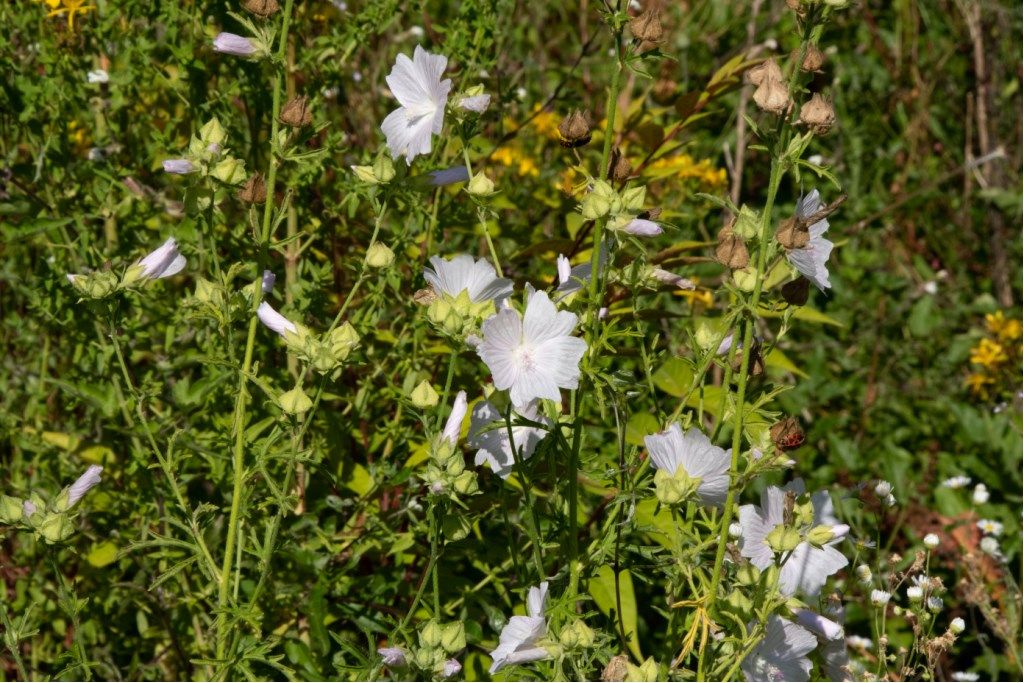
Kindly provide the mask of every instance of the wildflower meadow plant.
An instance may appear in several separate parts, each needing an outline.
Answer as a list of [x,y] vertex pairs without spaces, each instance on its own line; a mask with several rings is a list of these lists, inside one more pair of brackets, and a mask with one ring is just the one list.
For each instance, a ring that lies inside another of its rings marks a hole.
[[[758,38],[758,2],[748,28],[696,36],[699,27],[727,20],[711,2],[684,10],[655,2],[603,2],[571,7],[574,56],[551,26],[569,6],[522,7],[508,1],[422,4],[265,0],[128,8],[42,0],[32,16],[53,33],[25,53],[35,66],[13,80],[27,103],[41,74],[74,74],[79,121],[38,122],[26,103],[0,186],[0,212],[30,214],[4,235],[32,241],[35,291],[20,287],[18,309],[47,320],[34,363],[17,369],[31,401],[0,419],[13,453],[0,505],[8,596],[0,610],[7,675],[20,678],[398,680],[935,680],[987,664],[957,658],[964,643],[999,660],[992,671],[1020,672],[1019,593],[1010,567],[1020,527],[998,507],[1006,493],[993,473],[955,464],[927,472],[940,511],[925,509],[907,489],[918,472],[849,465],[862,456],[814,426],[834,373],[886,374],[883,352],[869,371],[819,353],[795,354],[812,330],[843,327],[822,306],[862,275],[846,263],[845,168],[825,159],[864,152],[837,142],[848,106],[825,61],[845,58],[823,44],[864,10],[844,0],[774,2],[771,37]],[[999,314],[958,360],[976,367],[971,392],[1004,398],[1021,327]],[[59,160],[75,173],[45,188],[38,178]],[[962,551],[964,571],[955,589],[942,578]],[[707,74],[684,60],[717,51]],[[20,20],[12,45],[30,38]],[[877,399],[868,388],[849,407]],[[979,422],[990,436],[1002,417]]]

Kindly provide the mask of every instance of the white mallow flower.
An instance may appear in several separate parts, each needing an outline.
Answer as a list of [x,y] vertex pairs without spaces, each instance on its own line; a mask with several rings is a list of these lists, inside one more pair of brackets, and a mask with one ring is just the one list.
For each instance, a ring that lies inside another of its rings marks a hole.
[[455,398],[452,409],[442,433],[442,437],[450,442],[453,446],[457,445],[461,432],[461,428],[463,420],[467,411],[467,399],[465,391],[460,391]]
[[488,94],[475,95],[464,97],[459,100],[459,107],[465,110],[471,111],[479,114],[484,112],[489,107],[491,96]]
[[539,586],[530,588],[527,600],[527,616],[512,616],[503,629],[499,637],[499,645],[490,653],[493,661],[488,673],[492,675],[506,666],[542,660],[550,657],[548,650],[538,644],[547,635],[547,624],[544,614],[547,598],[548,582],[544,581]]
[[68,490],[67,507],[69,508],[75,505],[92,488],[101,482],[102,466],[92,465],[70,486]]
[[[504,479],[511,474],[515,465],[515,459],[509,439],[509,430],[502,416],[492,403],[485,401],[481,401],[475,405],[472,413],[468,443],[470,447],[478,449],[475,456],[475,465],[480,466],[487,463],[495,474]],[[538,427],[516,424],[518,418],[549,425],[550,421],[544,416],[538,414],[536,402],[532,402],[513,411],[511,418],[513,425],[511,430],[513,442],[521,460],[525,461],[530,458],[541,440],[546,436],[547,430]]]
[[[834,244],[823,236],[829,227],[828,219],[823,219],[809,226],[810,240],[803,248],[787,250],[787,259],[800,273],[822,291],[831,287],[828,270],[826,265]],[[802,198],[798,202],[796,213],[798,219],[807,218],[821,209],[823,205],[820,200],[818,191],[815,190]]]
[[475,350],[491,371],[495,387],[500,390],[509,390],[513,405],[520,406],[539,398],[557,401],[561,399],[560,388],[577,389],[580,374],[579,363],[587,349],[586,341],[571,335],[578,322],[577,314],[566,311],[559,311],[544,291],[530,291],[523,317],[513,308],[504,308],[484,322],[481,327],[483,340]]
[[729,485],[728,471],[731,460],[731,452],[714,445],[699,428],[691,428],[684,433],[677,422],[664,431],[644,437],[644,443],[655,466],[669,477],[678,477],[681,470],[695,485],[695,492],[702,505],[721,506],[725,501]]
[[168,238],[162,245],[139,261],[138,265],[142,266],[142,277],[157,279],[169,277],[178,273],[186,266],[187,262],[184,256],[180,254],[175,238]]
[[277,311],[268,303],[264,301],[259,306],[257,310],[257,316],[263,324],[273,331],[282,336],[289,332],[294,334],[298,332],[297,326]]
[[800,625],[783,619],[777,615],[773,615],[767,620],[765,637],[743,661],[741,667],[747,681],[808,681],[812,662],[805,656],[815,647],[817,641],[813,635]]
[[450,79],[440,80],[447,65],[447,57],[430,53],[417,45],[412,59],[400,53],[390,73],[386,78],[389,88],[401,106],[390,113],[384,120],[381,127],[393,159],[404,156],[409,165],[417,155],[430,153],[432,146],[432,135],[441,133],[443,125],[446,104],[452,84]]
[[[816,636],[819,644],[819,649],[825,668],[828,681],[848,681],[853,679],[849,667],[849,659],[843,624],[806,609],[798,609],[793,612],[797,622]],[[842,619],[841,608],[838,618]]]
[[498,277],[493,266],[485,259],[475,259],[467,254],[460,254],[448,259],[443,259],[437,256],[430,257],[431,268],[424,268],[424,277],[438,296],[447,296],[455,299],[462,291],[466,291],[471,301],[477,303],[488,300],[499,302],[511,295],[513,286],[511,280]]
[[[811,496],[813,514],[812,529],[821,526],[831,527],[833,538],[820,546],[803,540],[791,551],[783,556],[785,560],[780,572],[779,589],[782,594],[789,596],[802,593],[810,597],[817,596],[827,579],[848,564],[848,559],[832,546],[842,541],[848,531],[848,527],[839,523],[834,514],[832,500],[827,491],[821,490]],[[759,569],[764,570],[776,562],[776,555],[766,539],[777,528],[785,524],[785,502],[787,491],[802,494],[804,489],[802,480],[796,479],[784,488],[768,486],[762,494],[760,508],[753,505],[741,506],[739,519],[744,531],[739,543],[741,554],[749,559]]]

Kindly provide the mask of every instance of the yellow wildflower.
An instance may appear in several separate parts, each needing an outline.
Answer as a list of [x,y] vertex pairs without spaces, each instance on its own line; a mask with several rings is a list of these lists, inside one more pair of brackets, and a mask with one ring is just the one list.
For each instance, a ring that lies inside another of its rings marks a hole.
[[514,147],[505,146],[497,149],[492,155],[492,159],[510,168],[514,167],[518,175],[523,176],[539,176],[539,169],[533,160]]
[[991,377],[982,373],[972,373],[966,378],[965,383],[973,394],[982,398],[987,398],[989,394],[988,386],[994,384],[994,379]]
[[1007,319],[1001,310],[993,314],[989,314],[985,316],[987,329],[1002,340],[1007,341],[1015,340],[1021,337],[1022,329],[1021,322],[1015,319]]
[[84,14],[89,11],[97,8],[93,5],[85,5],[86,0],[43,0],[51,9],[47,16],[49,17],[66,15],[69,29],[74,30],[74,19],[76,14]]
[[998,343],[988,338],[984,338],[971,350],[970,363],[989,368],[995,366],[1007,361],[1008,357],[1003,347]]
[[540,105],[536,105],[534,111],[538,112],[532,120],[531,125],[542,135],[551,139],[558,139],[558,126],[560,121],[557,115],[549,111],[540,111]]
[[674,177],[681,179],[694,179],[706,186],[715,187],[724,186],[727,177],[725,169],[716,168],[712,162],[707,159],[696,161],[687,153],[659,158],[649,165],[647,170],[648,174],[656,178]]

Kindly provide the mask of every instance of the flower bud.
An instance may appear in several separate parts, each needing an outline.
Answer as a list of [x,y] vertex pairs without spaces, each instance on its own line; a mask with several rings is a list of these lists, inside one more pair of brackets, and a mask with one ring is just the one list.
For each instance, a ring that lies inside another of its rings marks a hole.
[[289,415],[299,415],[308,411],[313,405],[311,400],[303,390],[300,385],[296,385],[293,389],[280,395],[277,400],[278,404],[285,413]]
[[604,195],[594,192],[590,192],[584,197],[581,207],[581,213],[584,218],[588,220],[596,220],[609,214],[612,207],[612,203],[611,199]]
[[923,542],[924,546],[929,550],[933,550],[939,546],[940,540],[938,536],[934,533],[929,533],[924,537]]
[[729,228],[725,227],[718,233],[718,242],[715,252],[715,258],[721,264],[734,270],[746,268],[750,259],[748,250],[743,240]]
[[752,239],[758,236],[760,232],[760,217],[759,213],[743,204],[738,215],[732,217],[728,225],[732,232],[745,241]]
[[440,398],[438,394],[431,384],[427,381],[423,380],[414,388],[410,395],[411,400],[414,406],[421,409],[426,409],[434,407],[438,404]]
[[643,683],[652,683],[659,680],[657,664],[653,658],[649,657],[641,665],[637,666],[627,662],[627,670],[626,681],[633,681]]
[[775,527],[765,538],[766,543],[776,554],[792,551],[801,543],[801,538],[799,533],[796,529],[780,524]]
[[398,647],[387,647],[376,650],[381,657],[383,665],[393,668],[401,668],[407,666],[407,657],[408,653],[402,648]]
[[73,531],[66,514],[62,512],[53,512],[43,518],[36,528],[37,531],[47,543],[51,544],[60,542],[65,540],[71,536]]
[[102,299],[113,293],[118,288],[118,278],[111,271],[97,271],[86,275],[78,274],[68,274],[66,277],[73,287],[84,297],[94,299]]
[[476,173],[471,179],[467,187],[469,194],[480,197],[486,197],[494,194],[495,190],[495,184],[486,174],[481,171]]
[[394,252],[387,246],[380,242],[374,242],[367,251],[366,258],[367,265],[376,268],[387,268],[394,262],[395,256]]
[[255,42],[248,38],[236,34],[225,32],[221,32],[214,39],[213,44],[215,51],[236,56],[250,57],[255,56],[264,51]]
[[279,118],[280,122],[293,128],[299,128],[312,124],[312,116],[309,104],[309,99],[305,96],[298,96],[286,103],[281,112]]
[[861,583],[868,584],[872,581],[873,575],[869,566],[865,564],[860,564],[855,569],[855,573],[858,579]]
[[228,134],[215,116],[201,127],[199,134],[199,138],[203,146],[207,148],[211,145],[222,146],[226,140]]
[[431,619],[421,629],[419,633],[419,638],[422,645],[426,648],[436,648],[440,646],[443,634],[442,629],[436,620]]
[[927,597],[926,604],[928,610],[933,613],[937,613],[941,611],[943,607],[943,603],[942,599],[936,596]]
[[960,617],[955,617],[950,623],[948,628],[951,633],[955,635],[958,635],[964,631],[966,626],[964,619]]
[[756,288],[757,276],[756,268],[749,266],[744,268],[733,271],[732,275],[734,283],[738,289],[747,292],[751,292]]
[[232,157],[227,157],[218,162],[211,172],[211,175],[222,182],[229,185],[236,185],[242,182],[245,178],[245,172],[244,161],[239,160]]
[[754,585],[759,581],[761,573],[757,567],[749,563],[747,563],[740,566],[736,574],[736,578],[738,583],[743,586],[750,586]]
[[809,228],[804,222],[791,217],[782,221],[776,231],[775,236],[780,245],[787,249],[800,249],[806,246],[810,240]]
[[181,175],[193,173],[198,169],[187,159],[169,159],[162,162],[164,172],[172,174],[179,174]]
[[331,331],[327,341],[330,347],[330,352],[334,360],[338,363],[345,361],[350,353],[359,343],[359,335],[349,322],[345,322]]
[[22,518],[24,507],[24,501],[18,498],[6,495],[0,495],[0,524],[5,524],[9,525],[19,522]]
[[239,200],[251,204],[264,204],[267,195],[264,177],[259,173],[255,173],[249,177],[244,186],[240,189],[236,195]]
[[473,495],[479,492],[479,490],[476,473],[471,470],[465,470],[455,478],[452,485],[454,490],[461,495]]
[[813,545],[818,546],[822,546],[833,540],[836,536],[831,526],[827,525],[817,525],[810,530],[806,536],[806,540]]
[[631,18],[629,23],[630,31],[639,44],[639,52],[646,52],[652,49],[662,41],[664,33],[659,11],[655,9],[648,9],[639,15]]
[[275,13],[280,9],[277,0],[244,0],[243,4],[243,8],[249,12],[262,18],[267,18]]
[[372,167],[374,177],[380,183],[385,184],[389,182],[394,178],[396,173],[392,159],[386,155],[381,155],[374,163]]
[[378,184],[378,180],[374,173],[373,166],[366,166],[352,165],[350,168],[360,181],[371,184]]
[[567,649],[586,649],[593,646],[595,639],[595,632],[580,619],[575,619],[563,627],[559,634],[559,641],[561,645]]
[[807,103],[803,105],[800,110],[799,122],[807,126],[817,135],[824,135],[830,130],[836,119],[834,106],[815,92]]
[[734,539],[742,537],[742,525],[737,522],[733,522],[729,524],[728,530],[729,536]]
[[803,277],[797,277],[796,279],[784,284],[781,289],[781,294],[784,300],[789,304],[795,306],[802,306],[806,304],[809,299],[809,281]]
[[558,133],[561,145],[566,148],[575,148],[583,146],[591,141],[591,122],[589,113],[585,113],[577,109],[563,119],[558,128]]
[[464,627],[462,622],[452,622],[442,627],[441,632],[440,645],[446,652],[453,653],[465,649],[466,645],[466,639]]

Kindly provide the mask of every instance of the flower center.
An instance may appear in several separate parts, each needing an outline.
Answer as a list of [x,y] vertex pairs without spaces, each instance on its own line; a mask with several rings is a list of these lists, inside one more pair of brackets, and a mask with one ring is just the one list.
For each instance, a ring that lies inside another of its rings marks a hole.
[[514,354],[516,361],[522,369],[529,371],[533,370],[535,366],[534,350],[530,345],[523,343],[518,346],[515,351]]

